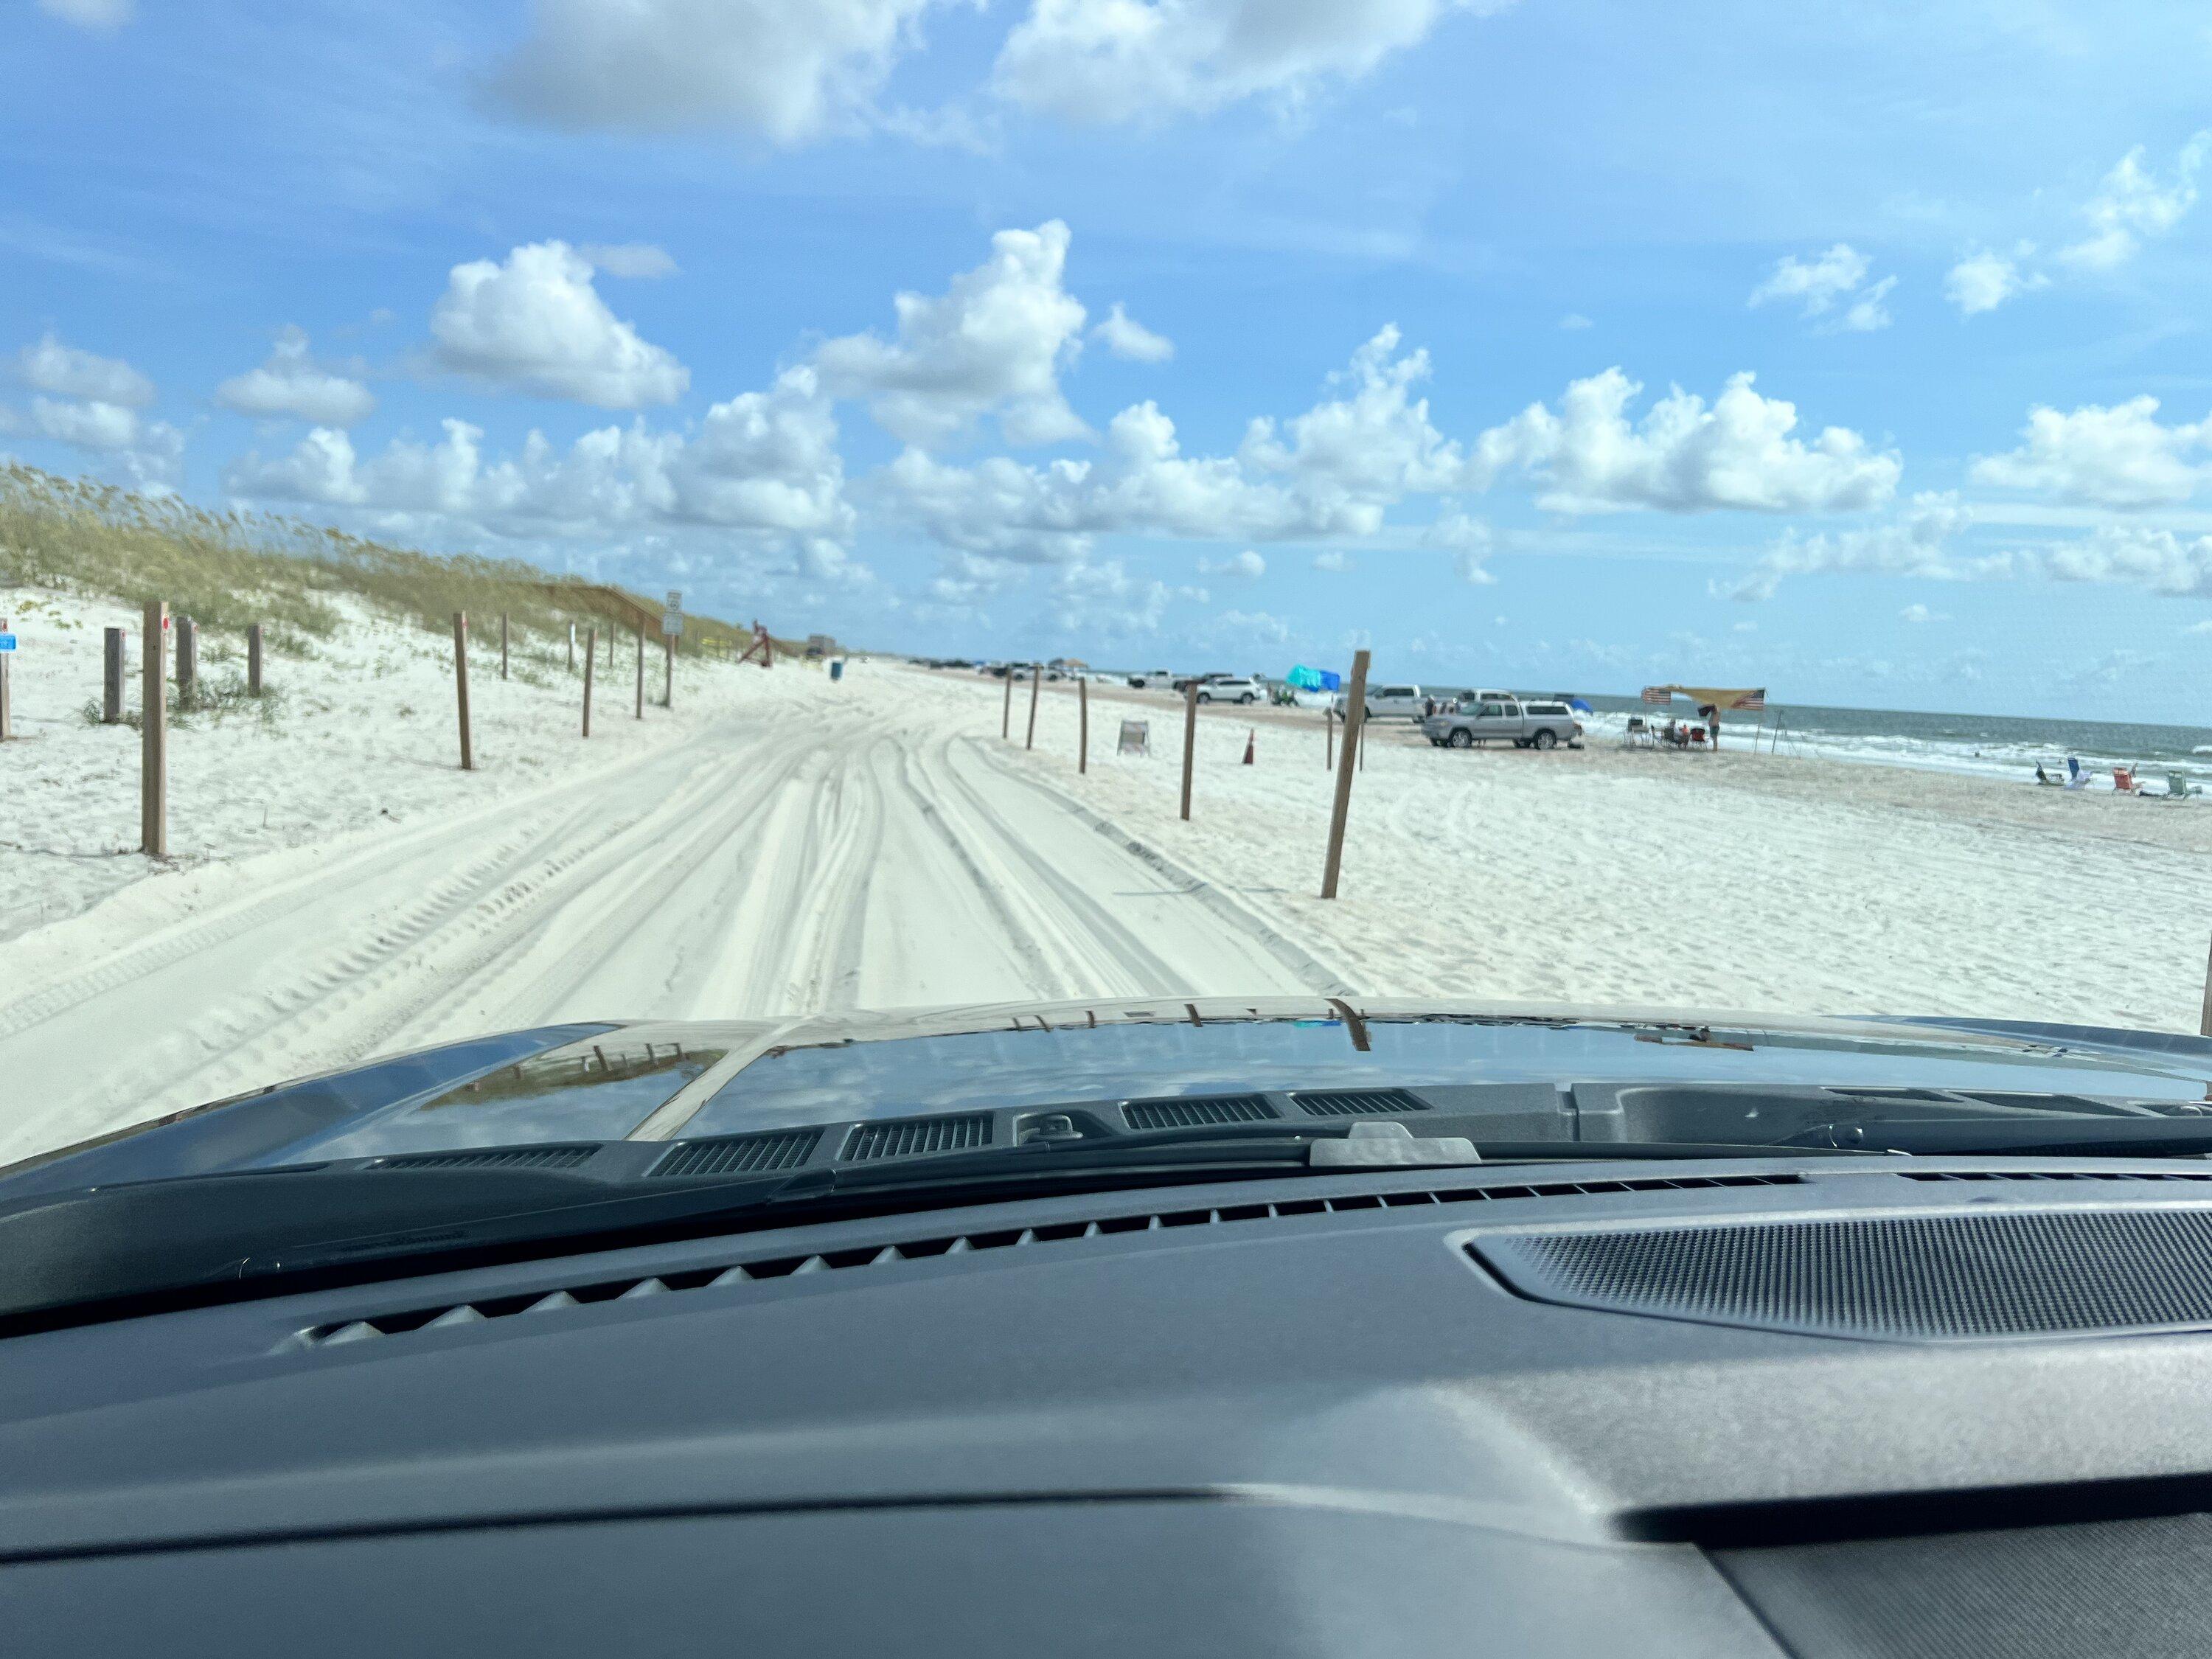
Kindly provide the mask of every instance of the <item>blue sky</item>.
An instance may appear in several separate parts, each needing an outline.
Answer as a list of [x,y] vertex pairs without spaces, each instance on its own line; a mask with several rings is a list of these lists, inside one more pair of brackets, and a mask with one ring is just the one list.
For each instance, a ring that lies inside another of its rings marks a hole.
[[0,18],[9,78],[0,222],[0,447],[33,463],[336,524],[410,544],[503,551],[691,596],[698,606],[895,648],[1227,668],[1339,665],[1363,642],[1388,677],[1627,690],[1652,679],[1768,684],[1777,700],[2193,720],[2212,651],[2212,363],[2202,312],[2212,235],[2212,31],[2200,6],[1988,3],[1848,7],[1253,0],[544,0],[491,4],[31,0]]

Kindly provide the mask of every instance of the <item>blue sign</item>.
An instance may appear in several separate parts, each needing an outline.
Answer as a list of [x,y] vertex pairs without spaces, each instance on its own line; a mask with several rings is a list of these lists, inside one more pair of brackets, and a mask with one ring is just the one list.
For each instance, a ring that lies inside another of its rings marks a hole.
[[15,652],[17,648],[17,638],[13,633],[0,633],[0,652]]

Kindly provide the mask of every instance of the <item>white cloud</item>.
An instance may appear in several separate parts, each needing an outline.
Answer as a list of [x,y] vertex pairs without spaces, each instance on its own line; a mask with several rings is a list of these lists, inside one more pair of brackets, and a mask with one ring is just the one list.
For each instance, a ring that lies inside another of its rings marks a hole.
[[1858,295],[1837,324],[1838,329],[1848,331],[1872,331],[1888,326],[1893,319],[1886,305],[1887,296],[1895,285],[1897,278],[1892,276],[1871,285]]
[[1749,371],[1733,375],[1713,404],[1674,387],[1632,427],[1625,411],[1643,388],[1616,368],[1570,384],[1556,415],[1540,403],[1480,435],[1468,470],[1471,484],[1484,488],[1509,468],[1532,471],[1549,484],[1539,502],[1553,511],[1587,512],[1642,507],[1682,513],[1724,508],[1781,512],[1849,511],[1879,506],[1893,494],[1902,467],[1896,454],[1872,452],[1858,433],[1830,426],[1808,441],[1793,436],[1798,421],[1795,404],[1757,393]]
[[1847,244],[1838,242],[1826,252],[1806,260],[1790,254],[1779,259],[1768,276],[1752,292],[1747,304],[1755,307],[1773,301],[1802,301],[1802,314],[1809,317],[1826,313],[1839,298],[1856,289],[1869,275],[1869,261]]
[[728,127],[757,132],[778,143],[794,144],[829,131],[857,128],[897,57],[916,42],[916,25],[929,0],[538,0],[534,31],[501,69],[495,89],[513,108],[558,126],[656,131]]
[[167,422],[145,419],[138,410],[112,402],[34,395],[26,412],[0,407],[0,433],[41,438],[63,443],[111,461],[138,488],[153,491],[170,490],[180,481],[185,439],[184,433]]
[[2137,145],[2115,165],[2081,212],[2091,226],[2091,235],[2059,251],[2058,258],[2077,268],[2099,271],[2112,270],[2135,257],[2144,240],[2165,235],[2187,214],[2197,198],[2197,176],[2212,147],[2212,130],[2196,134],[2178,155],[2172,176],[2163,180],[2143,165],[2144,149]]
[[[1070,565],[1060,571],[1054,584],[1054,619],[1063,630],[1081,629],[1111,635],[1147,635],[1158,634],[1172,605],[1178,601],[1203,604],[1209,600],[1205,589],[1133,576],[1120,559]],[[963,583],[961,577],[941,577],[932,586],[934,593],[963,586],[982,592],[996,574],[988,570]]]
[[1592,319],[1578,313],[1570,313],[1560,318],[1558,326],[1563,331],[1576,331],[1588,329],[1594,326]]
[[642,526],[699,526],[756,532],[790,544],[818,573],[833,562],[816,540],[843,540],[852,530],[832,411],[811,369],[786,370],[772,387],[715,404],[690,433],[653,431],[641,421],[586,433],[563,453],[534,430],[512,459],[488,459],[480,428],[459,420],[446,420],[437,442],[398,438],[377,455],[363,458],[342,430],[319,426],[286,454],[266,459],[251,452],[226,470],[225,487],[241,499],[298,501],[379,512],[443,515],[501,533],[597,533]]
[[1127,360],[1152,363],[1167,362],[1175,356],[1173,341],[1150,330],[1128,317],[1122,304],[1117,301],[1111,307],[1108,315],[1091,329],[1093,337],[1099,339],[1113,356]]
[[1452,489],[1459,483],[1466,463],[1461,451],[1431,424],[1427,401],[1411,394],[1431,374],[1427,353],[1418,349],[1400,356],[1401,332],[1387,325],[1356,351],[1347,369],[1330,377],[1333,384],[1350,388],[1348,396],[1324,401],[1285,423],[1285,442],[1273,420],[1263,417],[1250,422],[1238,457],[1255,475],[1290,475],[1302,492],[1369,534],[1380,526],[1383,506],[1407,494]]
[[1349,571],[1352,567],[1349,556],[1340,550],[1328,550],[1316,555],[1311,562],[1315,569],[1330,573],[1340,574]]
[[1220,561],[1200,560],[1197,567],[1201,574],[1225,574],[1241,580],[1255,580],[1265,574],[1266,559],[1255,550],[1248,549]]
[[2184,538],[2171,531],[2130,526],[2102,526],[2081,540],[2037,549],[2019,556],[2027,568],[2055,580],[2133,585],[2166,595],[2212,595],[2212,537]]
[[678,275],[679,269],[673,257],[658,245],[645,243],[611,244],[586,243],[579,250],[582,257],[598,270],[617,278],[647,280],[665,279]]
[[1785,255],[1751,294],[1747,303],[1754,307],[1777,301],[1800,302],[1802,315],[1808,319],[1826,317],[1846,298],[1852,301],[1842,314],[1823,325],[1826,331],[1869,331],[1888,326],[1893,319],[1885,302],[1897,279],[1893,276],[1869,285],[1869,260],[1847,244],[1840,242],[1808,260]]
[[1291,630],[1287,621],[1271,613],[1230,609],[1213,617],[1205,631],[1213,641],[1262,645],[1281,645],[1288,641]]
[[595,291],[591,263],[558,240],[517,246],[502,264],[483,259],[455,266],[430,318],[439,365],[501,387],[622,410],[675,400],[689,387],[689,371],[666,350],[642,340],[631,325],[615,317]]
[[1389,53],[1421,41],[1447,10],[1495,11],[1498,0],[1304,0],[1295,5],[1265,0],[1036,0],[1002,46],[993,76],[999,94],[1024,107],[1082,121],[1155,123],[1181,113],[1207,111],[1259,94],[1301,100],[1330,80],[1352,81],[1365,76]]
[[1910,624],[1918,625],[1946,621],[1949,618],[1943,614],[1932,611],[1926,604],[1914,603],[1904,607],[1899,613],[1900,619]]
[[58,19],[94,31],[112,32],[127,24],[135,15],[135,0],[39,0],[40,9]]
[[2045,275],[2027,270],[2022,262],[2033,254],[2033,244],[2021,243],[2011,256],[1984,249],[1971,252],[1952,267],[1945,280],[1944,295],[1965,317],[1992,311],[2018,295],[2049,285]]
[[816,353],[824,382],[835,395],[865,398],[878,423],[909,444],[938,447],[968,432],[979,416],[995,412],[1007,441],[1017,445],[1054,442],[1086,435],[1089,430],[1067,405],[1058,386],[1058,371],[1079,351],[1086,310],[1061,285],[1071,234],[1065,223],[1054,219],[1033,230],[1007,229],[995,234],[987,262],[955,277],[940,298],[902,292],[896,296],[896,337],[888,342],[872,332],[830,339]]
[[268,362],[258,368],[220,383],[214,395],[216,402],[240,413],[263,418],[291,416],[320,426],[345,427],[357,423],[376,408],[376,398],[362,381],[315,365],[310,356],[308,335],[294,325],[280,331]]
[[1974,463],[1970,475],[1978,483],[2045,492],[2064,499],[2120,507],[2140,507],[2184,501],[2212,479],[2212,416],[2194,423],[2163,425],[2157,421],[2158,399],[2144,395],[2114,406],[2084,405],[2067,413],[2044,405],[2031,409],[2021,447],[2005,454],[1983,458]]
[[2212,619],[2204,619],[2188,625],[2181,631],[2185,634],[2192,635],[2212,635]]
[[1418,533],[1419,545],[1450,551],[1454,556],[1455,568],[1461,580],[1472,585],[1493,585],[1497,580],[1484,565],[1495,540],[1487,525],[1459,510],[1445,511]]
[[155,400],[154,382],[127,362],[68,346],[50,331],[34,344],[24,347],[17,356],[18,377],[35,392],[131,408],[145,407]]
[[1950,552],[1949,543],[1970,521],[1970,514],[1953,493],[1922,492],[1896,517],[1871,526],[1804,536],[1794,531],[1784,534],[1742,579],[1732,585],[1716,585],[1715,592],[1741,600],[1771,599],[1782,580],[1791,575],[1826,571],[1954,579],[2000,573],[2003,561],[1960,561]]

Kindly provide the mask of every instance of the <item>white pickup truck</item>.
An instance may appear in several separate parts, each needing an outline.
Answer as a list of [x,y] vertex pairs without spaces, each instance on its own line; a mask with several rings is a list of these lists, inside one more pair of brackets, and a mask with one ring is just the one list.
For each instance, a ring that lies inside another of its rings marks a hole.
[[1566,702],[1548,699],[1522,700],[1510,692],[1480,690],[1462,695],[1455,705],[1421,721],[1423,732],[1435,745],[1466,749],[1486,742],[1510,741],[1517,747],[1548,750],[1560,744],[1577,744],[1584,732]]

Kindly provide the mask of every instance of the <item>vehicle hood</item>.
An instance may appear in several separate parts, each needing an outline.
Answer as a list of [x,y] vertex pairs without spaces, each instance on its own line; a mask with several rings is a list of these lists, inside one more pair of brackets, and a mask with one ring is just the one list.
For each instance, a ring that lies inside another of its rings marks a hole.
[[2212,1041],[2176,1034],[2018,1022],[1878,1017],[1812,1019],[1628,1006],[1580,1007],[1452,1000],[1170,998],[988,1004],[729,1021],[613,1021],[537,1028],[391,1057],[198,1108],[0,1170],[0,1198],[40,1189],[355,1158],[543,1143],[673,1139],[849,1119],[1118,1097],[1462,1083],[1691,1082],[1843,1085],[1862,1089],[2051,1091],[2194,1102],[2212,1099]]

